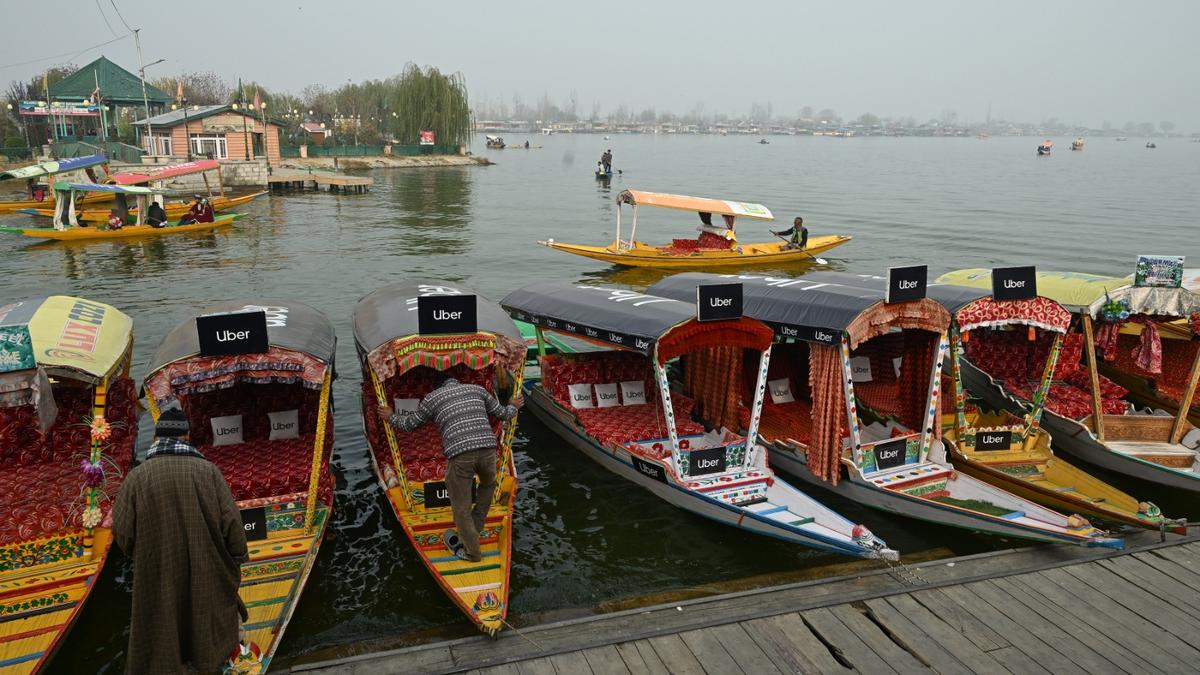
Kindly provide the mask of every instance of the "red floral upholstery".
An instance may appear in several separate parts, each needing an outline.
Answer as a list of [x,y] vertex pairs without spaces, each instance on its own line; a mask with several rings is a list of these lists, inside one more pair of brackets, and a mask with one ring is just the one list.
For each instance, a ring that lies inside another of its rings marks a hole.
[[[0,545],[57,533],[69,528],[81,527],[84,483],[80,462],[90,454],[90,431],[84,420],[92,415],[93,390],[89,387],[59,385],[53,392],[59,412],[55,423],[45,435],[40,432],[32,405],[0,409]],[[106,418],[113,426],[112,436],[104,444],[104,454],[117,468],[106,463],[105,494],[114,497],[132,462],[132,452],[137,432],[137,411],[133,381],[126,378],[111,383],[107,398]],[[101,500],[102,515],[107,518],[111,503],[107,497]]]
[[[1150,382],[1157,393],[1168,400],[1178,403],[1182,399],[1197,349],[1200,349],[1200,341],[1192,340],[1162,339],[1162,368],[1160,374],[1154,375],[1137,366],[1134,354],[1140,340],[1139,336],[1122,334],[1118,338],[1117,356],[1112,365],[1120,370],[1144,378]],[[1200,408],[1200,401],[1195,401],[1192,408]]]

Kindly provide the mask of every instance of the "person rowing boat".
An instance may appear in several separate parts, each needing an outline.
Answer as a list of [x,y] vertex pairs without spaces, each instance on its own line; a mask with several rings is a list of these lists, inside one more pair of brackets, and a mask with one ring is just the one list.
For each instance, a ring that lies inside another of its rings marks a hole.
[[775,236],[782,237],[788,242],[785,248],[793,250],[803,250],[807,247],[808,235],[808,231],[804,226],[802,217],[797,216],[794,220],[792,227],[781,231],[771,231]]

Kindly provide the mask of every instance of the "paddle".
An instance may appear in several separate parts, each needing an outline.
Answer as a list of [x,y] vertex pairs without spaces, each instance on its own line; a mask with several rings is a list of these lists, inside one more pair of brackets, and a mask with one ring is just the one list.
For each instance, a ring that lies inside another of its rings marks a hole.
[[[810,254],[810,256],[816,264],[822,265],[826,265],[828,264],[827,260]],[[785,242],[791,245],[791,240],[785,236],[769,230],[771,234],[779,238]]]

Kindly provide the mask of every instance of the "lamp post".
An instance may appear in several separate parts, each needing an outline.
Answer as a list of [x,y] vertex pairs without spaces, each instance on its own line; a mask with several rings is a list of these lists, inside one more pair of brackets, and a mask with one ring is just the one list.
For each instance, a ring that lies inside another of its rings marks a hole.
[[[148,99],[145,81],[145,70],[149,67],[164,62],[166,58],[161,58],[149,64],[140,65],[139,72],[143,97],[144,107],[144,111],[146,122],[146,145],[147,151],[151,154],[157,154],[153,147],[153,140],[150,122],[150,113],[148,103]],[[141,63],[143,58],[140,46],[140,28],[134,31],[136,45],[139,57],[139,63]]]
[[[242,110],[243,124],[243,129],[244,157],[245,161],[250,161],[250,145],[248,131],[248,124],[244,110]],[[245,109],[244,91],[242,89],[240,99],[241,107]],[[239,111],[239,103],[234,103],[231,108],[235,111]]]
[[188,118],[188,108],[187,110],[188,99],[185,97],[180,100],[183,107],[183,111],[185,124],[185,144],[187,161],[192,161],[192,157],[190,135],[190,130]]

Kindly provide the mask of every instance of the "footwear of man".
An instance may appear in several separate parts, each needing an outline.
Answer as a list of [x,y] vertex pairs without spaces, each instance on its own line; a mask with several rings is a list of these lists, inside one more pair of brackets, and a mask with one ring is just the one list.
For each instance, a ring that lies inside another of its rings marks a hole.
[[463,560],[468,560],[466,548],[455,529],[448,529],[443,535],[443,542],[450,553]]

